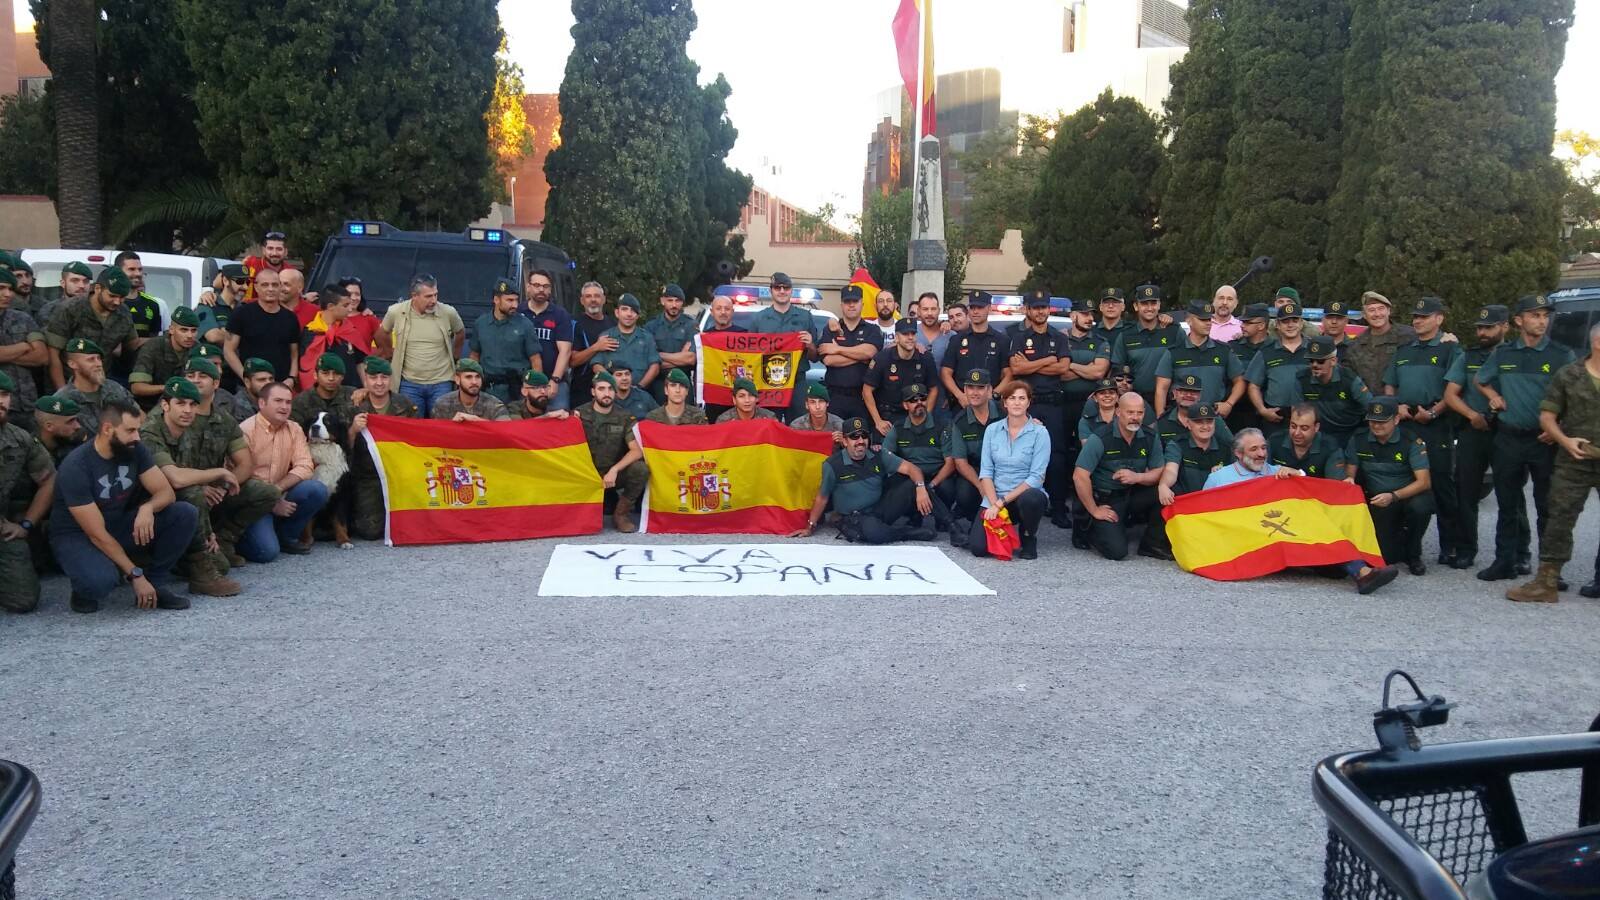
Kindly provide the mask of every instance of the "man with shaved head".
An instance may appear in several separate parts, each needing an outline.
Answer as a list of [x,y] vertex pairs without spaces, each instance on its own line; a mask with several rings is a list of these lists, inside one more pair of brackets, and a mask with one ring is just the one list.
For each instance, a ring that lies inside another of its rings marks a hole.
[[[1155,430],[1144,425],[1145,403],[1138,393],[1130,390],[1119,398],[1113,427],[1094,432],[1083,440],[1073,475],[1077,496],[1090,517],[1089,544],[1107,560],[1125,560],[1129,550],[1129,530],[1159,512],[1157,487],[1165,468],[1164,448]],[[1173,555],[1161,545],[1157,529],[1146,529],[1139,550],[1140,555],[1169,560]]]
[[1235,317],[1234,313],[1238,306],[1238,298],[1236,290],[1230,285],[1225,284],[1217,288],[1212,299],[1213,315],[1210,334],[1210,339],[1220,344],[1236,341],[1242,334],[1242,325],[1239,319]]

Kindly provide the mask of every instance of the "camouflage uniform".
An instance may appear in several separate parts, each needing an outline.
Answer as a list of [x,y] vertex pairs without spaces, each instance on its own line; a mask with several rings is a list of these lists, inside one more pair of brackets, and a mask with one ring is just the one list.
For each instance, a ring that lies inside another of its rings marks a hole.
[[462,404],[459,389],[435,401],[432,408],[430,418],[447,420],[452,418],[458,412],[465,412],[487,420],[498,421],[511,420],[513,416],[505,404],[487,392],[480,392],[475,405],[469,409]]
[[[1590,491],[1600,489],[1600,456],[1578,461],[1563,449],[1557,448],[1548,500],[1548,520],[1540,535],[1539,555],[1541,562],[1559,566],[1571,559],[1573,546],[1572,534]],[[1585,361],[1581,359],[1559,370],[1540,405],[1540,410],[1555,413],[1563,433],[1573,438],[1584,438],[1592,442],[1584,448],[1598,453],[1600,446],[1600,385],[1588,372]]]
[[1374,396],[1381,394],[1384,383],[1383,377],[1399,348],[1415,340],[1415,332],[1408,325],[1393,324],[1384,335],[1378,335],[1369,330],[1349,341],[1340,365],[1353,369]]
[[108,401],[119,399],[129,402],[133,402],[133,397],[126,388],[115,382],[108,379],[102,384],[100,389],[92,394],[81,391],[71,379],[56,395],[73,400],[79,407],[78,418],[85,432],[92,435],[99,431],[99,415],[102,405]]
[[[54,466],[42,445],[19,426],[7,423],[0,426],[0,509],[14,521],[31,501],[38,483],[54,473]],[[40,592],[39,581],[28,539],[24,537],[16,540],[0,540],[0,609],[22,613],[30,612],[37,608]]]
[[296,396],[291,405],[290,420],[304,429],[308,429],[315,421],[319,413],[328,413],[326,424],[333,439],[342,444],[346,442],[348,427],[353,415],[351,398],[355,390],[341,384],[333,398],[323,398],[315,387]]
[[54,309],[45,328],[45,342],[55,352],[61,352],[70,340],[82,337],[94,342],[107,354],[106,367],[109,372],[118,347],[131,341],[135,336],[134,322],[126,307],[120,307],[102,319],[95,311],[90,296],[81,296],[62,304]]
[[214,408],[220,408],[230,413],[237,422],[241,423],[260,412],[256,399],[251,397],[244,387],[240,386],[237,393],[231,395],[227,405],[222,405],[222,398],[229,393],[219,388],[216,392],[216,400],[214,400]]
[[659,406],[652,410],[645,416],[645,420],[670,425],[707,425],[709,421],[703,408],[691,403],[685,403],[683,414],[675,422],[670,418],[665,405]]
[[[191,579],[201,579],[210,571],[218,577],[225,576],[229,568],[227,557],[244,531],[259,518],[269,513],[283,494],[277,487],[255,478],[250,478],[241,483],[240,490],[212,508],[205,500],[203,484],[176,490],[177,498],[195,506],[200,517],[194,538],[184,556]],[[194,469],[229,467],[231,454],[249,446],[237,423],[226,413],[213,409],[213,413],[196,416],[194,423],[181,437],[174,437],[160,414],[149,415],[140,431],[141,439],[151,452],[157,465]],[[206,553],[205,545],[215,532],[221,553]]]
[[[34,417],[34,408],[39,393],[31,370],[15,364],[0,365],[0,370],[8,374],[17,385],[17,391],[13,393],[9,421],[13,424],[31,433],[37,432]],[[0,314],[0,346],[44,340],[43,332],[29,313],[14,306]]]
[[[170,337],[163,336],[148,341],[139,350],[132,365],[128,381],[132,383],[163,385],[172,377],[183,377],[190,352],[173,348]],[[160,401],[160,395],[140,398],[140,405],[148,411]]]
[[[603,474],[623,458],[628,452],[628,441],[636,421],[631,414],[615,406],[606,414],[599,413],[590,402],[579,407],[576,414],[583,424],[587,442],[596,471]],[[617,474],[616,486],[619,496],[631,503],[637,503],[644,491],[649,477],[648,467],[639,459]]]
[[[374,460],[364,438],[356,442],[349,456],[353,494],[352,533],[363,541],[383,539],[386,515],[382,486]],[[362,413],[415,418],[418,410],[413,402],[397,392],[392,392],[384,409],[376,409],[369,398],[348,407],[351,418]]]

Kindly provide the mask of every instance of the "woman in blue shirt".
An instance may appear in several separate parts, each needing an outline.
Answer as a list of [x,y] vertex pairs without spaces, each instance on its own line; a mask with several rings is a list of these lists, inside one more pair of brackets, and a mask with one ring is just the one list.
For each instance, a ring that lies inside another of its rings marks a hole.
[[1017,556],[1023,559],[1037,559],[1037,527],[1050,502],[1042,486],[1051,451],[1050,436],[1044,427],[1027,415],[1032,402],[1032,389],[1027,383],[1014,380],[1001,385],[1000,397],[1007,417],[988,426],[984,436],[979,476],[984,509],[982,519],[976,521],[969,537],[969,547],[976,556],[987,556],[987,539],[982,520],[995,518],[1002,507],[1008,510],[1010,519],[1017,527],[1022,541]]

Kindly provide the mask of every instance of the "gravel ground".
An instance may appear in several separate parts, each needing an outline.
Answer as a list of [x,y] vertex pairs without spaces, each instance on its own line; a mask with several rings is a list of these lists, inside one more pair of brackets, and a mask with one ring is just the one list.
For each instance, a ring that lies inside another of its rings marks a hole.
[[[140,613],[120,599],[92,618],[68,613],[63,580],[49,581],[41,614],[0,619],[0,695],[7,701],[0,755],[32,766],[47,787],[45,805],[17,860],[22,898],[797,896],[1315,897],[1320,887],[1323,828],[1309,791],[1309,770],[1325,754],[1369,746],[1381,675],[1399,665],[1462,706],[1432,741],[1582,730],[1600,709],[1595,655],[1600,603],[1569,594],[1555,607],[1518,607],[1465,572],[1438,570],[1361,599],[1343,582],[1285,575],[1247,584],[1213,584],[1148,559],[1112,564],[1073,550],[1048,526],[1039,562],[1006,564],[954,555],[998,597],[538,599],[536,587],[555,541],[395,550],[370,545],[242,569],[246,594],[177,613]],[[1530,831],[1570,828],[1576,781],[1538,778],[1528,785]],[[1569,580],[1586,582],[1598,530],[1593,510],[1583,520]]]

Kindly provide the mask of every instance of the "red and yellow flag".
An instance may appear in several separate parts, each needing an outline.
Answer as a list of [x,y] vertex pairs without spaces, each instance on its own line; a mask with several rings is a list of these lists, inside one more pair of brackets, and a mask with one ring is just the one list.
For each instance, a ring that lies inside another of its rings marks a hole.
[[[870,273],[865,267],[855,269],[848,286],[858,287],[862,292],[864,315],[869,319],[875,317],[875,305],[876,297],[882,290]],[[898,311],[895,318],[899,318]]]
[[915,110],[917,98],[919,54],[922,72],[921,121],[915,139],[936,133],[934,58],[932,36],[932,0],[902,0],[892,21],[892,30],[897,50],[899,65],[907,96],[911,98]]
[[803,381],[804,347],[799,332],[764,334],[729,332],[711,332],[696,335],[695,344],[697,363],[697,399],[700,404],[733,406],[732,389],[735,380],[742,378],[751,380],[758,390],[760,406],[784,408],[790,404],[794,388]]
[[1182,569],[1215,580],[1228,581],[1254,578],[1287,568],[1341,564],[1360,559],[1373,566],[1384,565],[1365,498],[1360,488],[1344,482],[1312,477],[1294,477],[1285,479],[1260,478],[1179,496],[1163,513],[1175,558]]
[[409,545],[496,541],[597,533],[601,530],[603,485],[589,452],[582,425],[578,419],[495,422],[455,422],[372,415],[365,433],[382,481],[387,511],[386,544]]
[[651,422],[638,423],[637,437],[651,474],[641,517],[641,531],[653,533],[744,534],[785,534],[804,527],[821,482],[822,464],[834,448],[831,434],[796,430],[770,419],[709,426],[672,426]]

